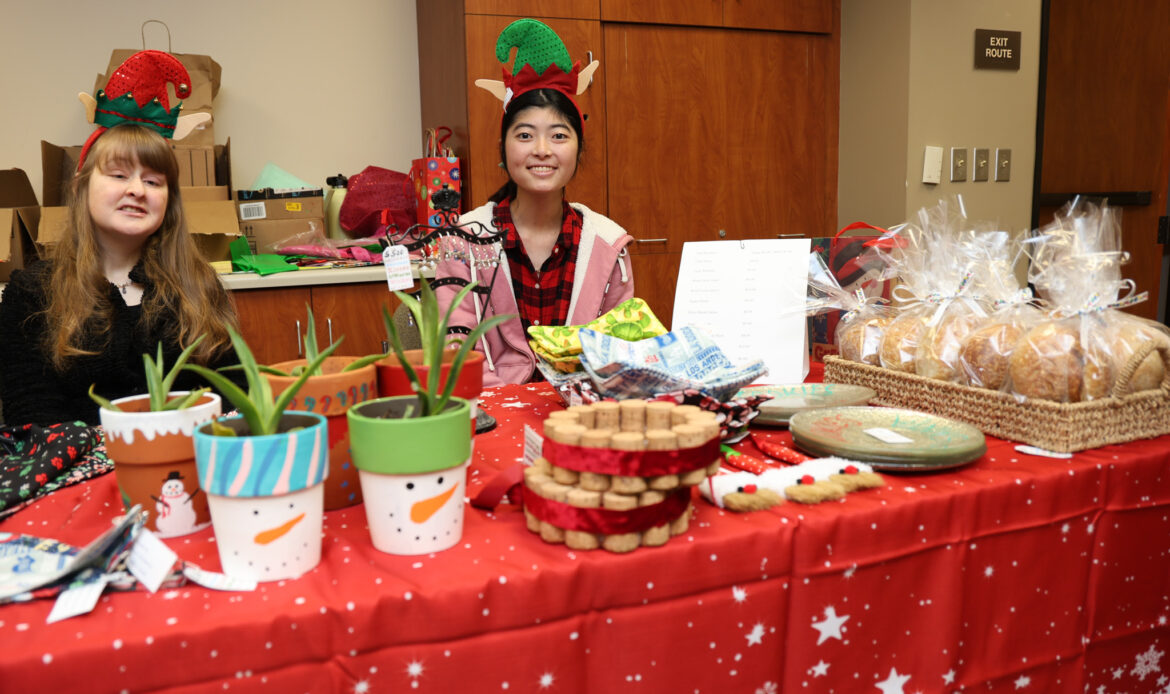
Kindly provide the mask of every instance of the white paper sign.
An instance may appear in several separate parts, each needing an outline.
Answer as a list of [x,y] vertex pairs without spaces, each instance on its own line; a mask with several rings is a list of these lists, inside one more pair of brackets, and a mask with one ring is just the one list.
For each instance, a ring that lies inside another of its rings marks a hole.
[[383,251],[382,258],[386,271],[388,284],[391,291],[397,291],[409,289],[413,286],[414,282],[410,263],[409,252],[404,246],[393,245],[388,247]]
[[157,591],[168,575],[178,557],[176,553],[165,544],[150,530],[142,528],[135,540],[127,561],[127,569],[152,593]]
[[810,239],[749,239],[738,241],[686,242],[681,256],[671,328],[677,329],[685,325],[696,326],[710,336],[733,363],[739,366],[761,358],[768,366],[768,374],[756,382],[767,384],[794,384],[802,382],[807,374],[806,319],[803,309],[806,298]]
[[865,433],[887,444],[900,444],[913,443],[913,439],[907,437],[899,433],[889,429],[881,427],[875,427],[863,430]]
[[59,594],[46,620],[46,625],[72,617],[89,613],[95,608],[110,577],[103,575],[91,582],[80,586],[66,589]]
[[544,439],[542,435],[535,430],[531,425],[526,424],[524,430],[523,461],[524,465],[529,466],[533,465],[537,458],[541,457]]
[[225,574],[208,571],[192,564],[185,564],[183,568],[183,574],[192,581],[207,588],[222,591],[255,591],[258,585],[256,581],[252,580],[232,577]]

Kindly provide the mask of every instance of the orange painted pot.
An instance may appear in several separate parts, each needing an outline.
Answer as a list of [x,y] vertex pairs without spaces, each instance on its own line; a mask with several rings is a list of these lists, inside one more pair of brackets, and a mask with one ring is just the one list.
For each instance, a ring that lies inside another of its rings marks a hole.
[[[353,405],[377,397],[377,374],[373,364],[348,372],[341,372],[345,367],[361,357],[332,356],[327,358],[322,366],[323,375],[309,377],[286,409],[310,412],[323,415],[327,420],[329,455],[329,472],[325,482],[325,510],[340,509],[363,502],[358,472],[353,464],[346,411]],[[265,374],[273,390],[274,397],[291,385],[297,379]],[[286,372],[306,363],[305,358],[273,364],[273,368]]]
[[207,495],[200,488],[194,453],[193,435],[195,428],[221,415],[221,398],[213,393],[207,393],[194,405],[186,409],[155,412],[149,410],[149,395],[139,395],[113,400],[122,412],[100,409],[100,416],[105,435],[107,453],[115,465],[115,475],[124,504],[127,510],[137,504],[150,513],[146,526],[162,538],[178,537],[202,530],[211,523]]
[[[473,350],[467,355],[453,391],[451,395],[468,401],[473,433],[475,420],[478,409],[478,399],[483,389],[483,353]],[[386,358],[376,362],[379,397],[416,395],[404,370],[396,355],[392,354]],[[423,354],[421,350],[408,350],[403,353],[411,365],[415,368],[421,381],[425,383],[429,373],[429,368],[423,365]],[[440,389],[446,382],[452,362],[457,354],[457,350],[444,350],[440,375]]]

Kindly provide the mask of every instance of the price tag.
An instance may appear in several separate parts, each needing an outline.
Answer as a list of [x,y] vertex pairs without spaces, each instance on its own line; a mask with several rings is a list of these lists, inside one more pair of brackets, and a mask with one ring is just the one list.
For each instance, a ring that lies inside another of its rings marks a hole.
[[67,589],[59,594],[50,613],[46,619],[46,623],[49,624],[75,616],[89,613],[94,609],[109,580],[108,576],[103,575],[91,582],[83,585]]
[[153,533],[144,527],[138,534],[127,560],[127,568],[151,593],[156,592],[165,580],[178,556]]
[[894,431],[883,427],[876,427],[864,430],[867,434],[885,443],[892,444],[901,444],[912,443],[913,440]]
[[403,246],[396,245],[387,247],[383,252],[382,257],[386,271],[388,284],[391,291],[406,290],[413,286],[414,282],[410,264],[409,251]]
[[523,461],[524,465],[529,466],[533,465],[537,458],[541,457],[544,439],[542,435],[535,430],[532,426],[525,424],[524,437]]
[[1065,459],[1072,458],[1073,454],[1070,453],[1056,452],[1029,445],[1021,445],[1014,446],[1017,451],[1028,455],[1040,456],[1058,459]]
[[192,564],[186,564],[183,569],[183,574],[190,580],[206,588],[223,591],[254,591],[257,587],[257,582],[253,580],[245,580],[228,576],[229,575],[204,570]]

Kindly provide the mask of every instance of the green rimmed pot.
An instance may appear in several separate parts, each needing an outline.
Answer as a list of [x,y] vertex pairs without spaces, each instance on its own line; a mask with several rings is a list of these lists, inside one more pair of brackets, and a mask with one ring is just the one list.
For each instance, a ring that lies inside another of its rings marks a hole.
[[422,418],[405,417],[406,409],[420,407],[415,395],[375,399],[351,407],[347,413],[353,459],[358,469],[372,543],[380,551],[397,555],[420,555],[451,548],[461,539],[463,527],[466,473],[471,454],[471,431],[468,425],[470,404],[464,399],[452,398],[440,414]]

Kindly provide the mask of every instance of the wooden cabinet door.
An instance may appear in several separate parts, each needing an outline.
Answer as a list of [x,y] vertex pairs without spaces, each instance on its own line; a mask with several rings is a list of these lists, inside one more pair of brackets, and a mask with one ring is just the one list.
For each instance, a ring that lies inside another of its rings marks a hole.
[[[558,18],[599,19],[599,0],[557,0],[553,2],[546,0],[465,0],[465,13],[470,14],[491,14],[498,15]],[[419,0],[419,2],[432,2],[435,0]]]
[[303,357],[302,337],[307,321],[306,307],[311,301],[311,293],[309,288],[248,289],[233,292],[241,333],[259,363],[269,365]]
[[[464,168],[470,179],[470,196],[465,209],[482,205],[508,178],[500,165],[500,129],[502,114],[502,103],[486,91],[474,86],[475,79],[502,79],[501,63],[495,58],[495,46],[499,33],[519,16],[468,15],[465,22],[468,83],[467,100],[469,145]],[[573,61],[587,65],[589,52],[602,63],[593,76],[593,83],[584,94],[577,96],[577,101],[586,117],[584,126],[585,146],[576,176],[567,187],[568,200],[582,203],[603,214],[607,212],[606,170],[607,166],[605,88],[606,61],[602,57],[602,34],[600,21],[541,18],[561,37]]]
[[834,31],[836,9],[840,0],[725,0],[723,7],[723,26],[827,34]]
[[[723,23],[724,0],[601,0],[601,17],[603,21],[660,24],[673,24],[719,26]],[[763,0],[763,2],[774,2],[777,0]]]
[[608,164],[610,168],[609,216],[639,239],[669,238],[665,249],[654,243],[655,250],[677,253],[686,241],[776,237],[783,234],[831,235],[836,224],[838,49],[836,36],[686,27],[605,25],[606,89]]
[[355,284],[319,285],[312,287],[312,299],[320,346],[329,345],[330,332],[334,341],[344,335],[345,339],[335,354],[349,356],[361,356],[383,352],[383,342],[387,339],[382,319],[382,308],[386,308],[391,315],[401,302],[388,289],[384,281]]
[[646,253],[630,256],[635,286],[635,296],[644,300],[658,319],[667,327],[673,329],[672,318],[677,277],[681,253]]

